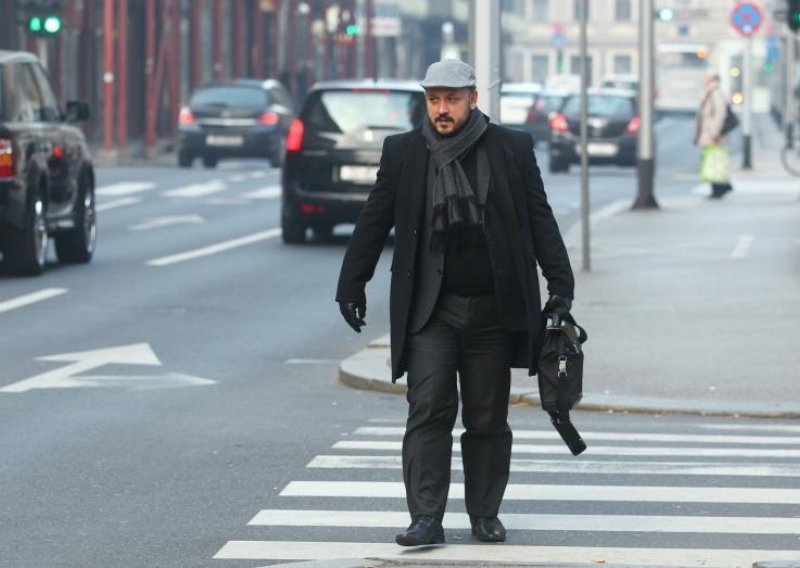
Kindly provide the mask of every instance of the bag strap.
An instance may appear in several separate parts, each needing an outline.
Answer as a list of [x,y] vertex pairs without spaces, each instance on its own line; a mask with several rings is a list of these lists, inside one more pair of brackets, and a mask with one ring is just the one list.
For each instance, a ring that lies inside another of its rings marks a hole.
[[[584,328],[578,325],[571,313],[567,313],[563,318],[557,314],[553,313],[548,316],[552,320],[552,324],[547,327],[547,329],[553,329],[561,331],[564,331],[580,344],[582,344],[587,341],[588,335]],[[570,325],[574,329],[570,329],[569,326],[562,326],[562,320]],[[577,329],[577,333],[573,331]]]

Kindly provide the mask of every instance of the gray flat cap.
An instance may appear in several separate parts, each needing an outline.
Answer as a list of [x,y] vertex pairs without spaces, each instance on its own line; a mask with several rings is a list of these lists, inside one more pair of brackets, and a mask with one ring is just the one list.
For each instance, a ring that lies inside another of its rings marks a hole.
[[436,62],[430,65],[427,70],[425,77],[420,84],[423,88],[431,88],[435,87],[448,88],[455,88],[476,87],[476,79],[474,69],[468,64],[458,60],[449,59]]

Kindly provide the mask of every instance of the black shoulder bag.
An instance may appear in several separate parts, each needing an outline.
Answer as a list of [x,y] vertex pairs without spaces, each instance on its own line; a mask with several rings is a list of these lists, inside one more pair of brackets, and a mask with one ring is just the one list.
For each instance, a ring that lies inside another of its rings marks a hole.
[[540,352],[538,370],[538,384],[542,408],[547,411],[555,428],[573,455],[577,456],[585,450],[587,446],[570,420],[569,411],[582,399],[583,352],[581,347],[588,337],[584,329],[578,326],[570,314],[563,318],[555,314],[548,315],[550,322],[545,330],[542,348]]

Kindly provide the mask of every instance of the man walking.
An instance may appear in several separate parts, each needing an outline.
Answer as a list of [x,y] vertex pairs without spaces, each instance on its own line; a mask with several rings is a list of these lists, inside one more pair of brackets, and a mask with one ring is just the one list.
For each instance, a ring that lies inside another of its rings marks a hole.
[[538,260],[548,284],[550,298],[544,311],[568,312],[573,294],[574,280],[565,246],[547,200],[530,135],[493,125],[477,108],[474,69],[461,61],[447,60],[431,64],[421,85],[425,89],[427,116],[421,128],[385,139],[376,184],[358,220],[343,261],[336,298],[346,322],[358,333],[365,323],[366,303],[365,286],[372,276],[389,231],[395,229],[390,305],[392,380],[397,380],[407,371],[409,409],[402,451],[404,481],[411,525],[396,537],[397,544],[408,546],[444,543],[443,520],[450,484],[452,435],[459,405],[456,377],[460,379],[464,431],[461,441],[466,507],[475,537],[482,541],[504,541],[507,533],[497,516],[509,476],[512,434],[507,422],[511,367],[523,367],[535,374],[543,326],[536,266]]

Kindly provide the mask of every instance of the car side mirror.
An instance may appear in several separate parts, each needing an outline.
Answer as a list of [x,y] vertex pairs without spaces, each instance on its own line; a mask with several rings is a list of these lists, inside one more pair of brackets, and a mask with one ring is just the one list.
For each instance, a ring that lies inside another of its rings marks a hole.
[[88,120],[90,117],[89,107],[87,103],[75,101],[70,101],[66,103],[66,108],[65,121],[72,123],[79,122]]

